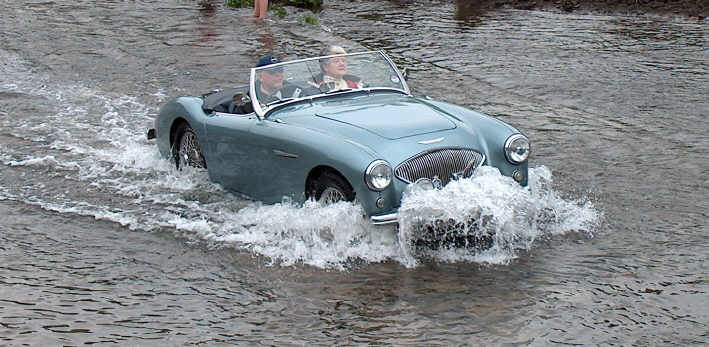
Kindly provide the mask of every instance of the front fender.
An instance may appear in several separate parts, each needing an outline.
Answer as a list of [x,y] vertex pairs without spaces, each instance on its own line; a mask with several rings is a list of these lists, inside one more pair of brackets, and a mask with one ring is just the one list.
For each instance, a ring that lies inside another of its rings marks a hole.
[[365,146],[337,136],[297,125],[293,125],[283,121],[276,121],[267,119],[259,122],[249,130],[262,142],[258,147],[263,149],[260,155],[254,159],[256,167],[273,167],[277,172],[267,172],[263,174],[279,182],[263,182],[260,188],[261,192],[254,197],[270,202],[278,202],[285,195],[304,202],[307,179],[313,169],[319,167],[328,167],[336,170],[351,184],[358,196],[363,193],[362,188],[364,169],[373,161],[376,154]]
[[505,141],[512,135],[522,133],[512,126],[498,119],[460,106],[439,101],[427,100],[425,102],[440,109],[458,119],[467,127],[473,129],[480,134],[486,148],[487,165],[498,168],[503,175],[508,176],[512,176],[515,171],[522,171],[525,177],[524,181],[519,183],[524,186],[527,186],[528,160],[519,164],[512,164],[506,158],[504,150]]

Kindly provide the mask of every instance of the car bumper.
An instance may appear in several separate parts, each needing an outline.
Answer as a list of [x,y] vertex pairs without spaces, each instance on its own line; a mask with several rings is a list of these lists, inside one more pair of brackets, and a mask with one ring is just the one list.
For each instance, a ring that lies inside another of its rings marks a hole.
[[398,211],[394,211],[388,213],[370,216],[370,221],[375,225],[381,225],[394,224],[398,223]]

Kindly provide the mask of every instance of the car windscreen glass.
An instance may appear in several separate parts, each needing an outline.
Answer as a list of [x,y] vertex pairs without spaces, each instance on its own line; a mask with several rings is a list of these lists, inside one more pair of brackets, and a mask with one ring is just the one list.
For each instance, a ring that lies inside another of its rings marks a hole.
[[252,69],[250,85],[250,89],[255,110],[261,115],[265,114],[269,110],[280,105],[306,98],[316,98],[338,92],[356,91],[364,89],[393,89],[408,94],[408,89],[399,72],[382,52],[369,52],[319,57],[275,64]]

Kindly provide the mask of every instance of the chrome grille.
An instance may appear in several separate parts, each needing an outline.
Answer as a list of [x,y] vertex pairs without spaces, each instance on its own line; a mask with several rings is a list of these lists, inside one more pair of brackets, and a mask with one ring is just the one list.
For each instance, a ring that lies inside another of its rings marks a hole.
[[398,166],[395,171],[396,177],[408,183],[412,183],[421,178],[427,178],[432,179],[437,176],[443,184],[447,184],[454,176],[462,176],[466,177],[470,176],[475,169],[484,163],[485,157],[483,154],[474,150],[465,148],[445,148],[421,153],[407,160]]

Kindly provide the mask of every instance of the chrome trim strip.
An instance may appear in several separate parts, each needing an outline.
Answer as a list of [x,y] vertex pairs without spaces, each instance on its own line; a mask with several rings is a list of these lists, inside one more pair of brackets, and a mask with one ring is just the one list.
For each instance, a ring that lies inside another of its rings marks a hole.
[[398,223],[398,212],[394,212],[392,213],[381,215],[374,215],[370,217],[370,221],[375,225],[384,225]]
[[440,137],[442,138],[432,139],[433,140],[418,141],[419,144],[431,144],[441,142],[446,138],[444,137]]
[[275,155],[278,156],[289,158],[299,158],[299,155],[285,152],[278,150],[274,149],[272,150]]
[[255,96],[251,98],[253,109],[257,116],[259,120],[263,120],[265,116],[260,104],[257,101],[255,88],[256,74],[256,69],[252,68],[250,71],[250,82],[249,95]]

